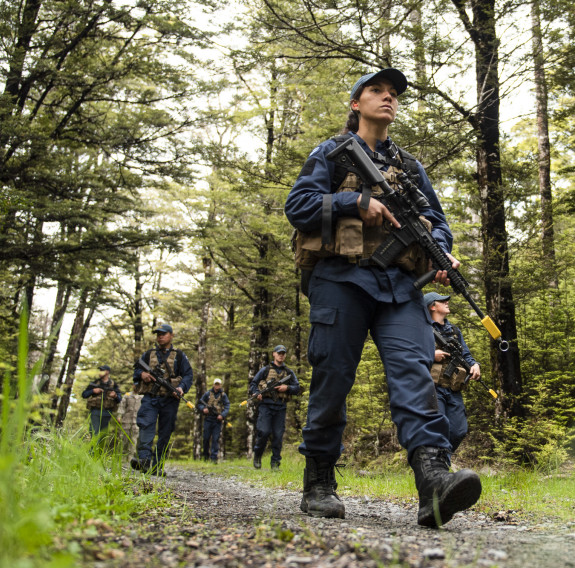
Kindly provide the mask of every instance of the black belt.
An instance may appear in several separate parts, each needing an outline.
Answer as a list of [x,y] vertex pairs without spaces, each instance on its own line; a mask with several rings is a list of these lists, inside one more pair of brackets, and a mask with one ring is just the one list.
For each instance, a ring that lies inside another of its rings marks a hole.
[[352,256],[348,257],[347,256],[348,262],[358,265],[359,267],[378,266],[378,264],[369,257],[361,258],[363,257],[350,257]]

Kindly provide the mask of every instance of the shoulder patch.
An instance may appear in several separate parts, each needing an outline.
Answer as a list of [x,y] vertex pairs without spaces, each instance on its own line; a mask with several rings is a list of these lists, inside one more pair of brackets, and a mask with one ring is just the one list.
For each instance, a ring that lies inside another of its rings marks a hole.
[[312,174],[315,168],[315,165],[317,160],[310,155],[308,159],[305,163],[300,172],[298,178],[303,176],[307,176]]

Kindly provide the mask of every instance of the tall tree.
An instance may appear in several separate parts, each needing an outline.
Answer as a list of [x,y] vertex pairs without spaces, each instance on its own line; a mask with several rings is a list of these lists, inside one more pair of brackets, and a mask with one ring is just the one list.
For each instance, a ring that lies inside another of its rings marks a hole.
[[538,153],[539,188],[541,207],[542,243],[543,255],[549,286],[555,290],[558,286],[558,279],[556,263],[553,215],[553,200],[551,182],[551,154],[549,132],[549,119],[547,87],[540,8],[539,0],[533,0],[531,4],[532,38],[532,47],[534,71],[534,79],[537,109],[536,109]]
[[194,65],[192,48],[205,40],[206,34],[185,23],[188,5],[178,0],[167,2],[153,1],[136,10],[117,2],[37,0],[19,2],[1,2],[3,21],[0,49],[2,88],[0,95],[0,220],[1,266],[18,277],[8,280],[1,300],[16,307],[22,294],[32,299],[36,285],[49,279],[58,280],[62,267],[97,257],[116,262],[126,250],[159,239],[158,233],[135,227],[129,222],[134,211],[148,209],[138,196],[147,185],[161,186],[168,175],[174,181],[188,175],[193,147],[182,135],[192,126],[190,98],[194,91],[194,81],[189,72],[183,73],[175,55]]
[[503,391],[507,396],[503,401],[503,411],[511,415],[522,414],[519,397],[522,387],[515,309],[509,267],[508,239],[505,216],[505,198],[502,178],[500,148],[500,122],[499,39],[496,28],[497,21],[495,0],[476,0],[471,3],[473,20],[468,17],[466,0],[453,0],[461,20],[474,45],[477,95],[477,111],[471,118],[477,137],[477,163],[478,185],[481,202],[482,235],[486,300],[488,312],[495,316],[504,338],[510,341],[510,350],[504,353],[493,347],[491,357],[493,372],[498,378]]

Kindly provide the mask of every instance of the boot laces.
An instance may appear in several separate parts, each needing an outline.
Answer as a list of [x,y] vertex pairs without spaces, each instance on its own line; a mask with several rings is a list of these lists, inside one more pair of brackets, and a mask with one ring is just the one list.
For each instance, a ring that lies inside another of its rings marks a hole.
[[323,465],[317,468],[312,484],[326,488],[329,494],[333,494],[337,488],[336,471],[342,478],[343,476],[341,470],[347,465],[342,463],[337,464]]

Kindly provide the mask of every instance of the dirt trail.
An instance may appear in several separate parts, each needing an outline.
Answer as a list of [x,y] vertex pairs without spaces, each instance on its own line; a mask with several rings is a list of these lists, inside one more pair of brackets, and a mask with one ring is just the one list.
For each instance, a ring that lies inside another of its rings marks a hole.
[[100,530],[101,534],[85,547],[85,565],[135,567],[150,566],[180,566],[204,568],[260,567],[279,568],[376,568],[380,566],[398,566],[416,568],[460,567],[537,568],[575,567],[575,523],[559,525],[498,522],[472,511],[459,514],[441,530],[423,529],[416,525],[417,503],[406,506],[364,498],[344,498],[347,519],[315,519],[302,514],[299,509],[300,492],[264,489],[235,478],[226,478],[170,466],[165,482],[179,497],[169,509],[142,515],[137,524],[121,536]]

